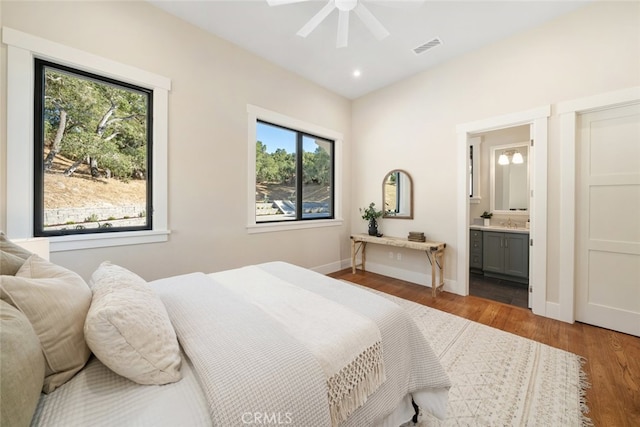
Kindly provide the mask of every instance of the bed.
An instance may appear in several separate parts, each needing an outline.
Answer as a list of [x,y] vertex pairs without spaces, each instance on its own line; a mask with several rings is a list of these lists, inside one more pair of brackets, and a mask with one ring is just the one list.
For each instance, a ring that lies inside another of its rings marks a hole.
[[[2,254],[2,424],[47,426],[70,425],[206,426],[276,425],[309,426],[397,426],[413,418],[416,406],[441,418],[445,417],[450,381],[430,347],[410,317],[394,303],[371,292],[288,263],[272,262],[209,274],[193,273],[147,282],[126,269],[106,262],[99,266],[88,285],[74,273],[14,246],[0,235]],[[47,304],[30,302],[43,289],[53,293],[46,297]],[[66,340],[75,340],[66,349],[54,348]],[[60,360],[75,352],[72,361]],[[70,308],[71,300],[82,300]]]

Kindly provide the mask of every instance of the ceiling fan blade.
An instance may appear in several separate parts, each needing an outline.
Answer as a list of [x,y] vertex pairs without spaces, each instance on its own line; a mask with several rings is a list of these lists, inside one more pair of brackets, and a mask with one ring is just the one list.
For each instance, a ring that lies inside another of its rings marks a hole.
[[422,6],[425,2],[425,0],[369,0],[368,3],[374,4],[397,9],[416,9]]
[[296,34],[302,37],[307,37],[327,16],[336,8],[334,0],[330,0],[324,7],[303,26]]
[[277,6],[291,4],[305,2],[310,0],[266,0],[269,6]]
[[386,29],[374,15],[359,1],[357,5],[354,10],[354,11],[363,22],[374,35],[378,40],[382,40],[390,34]]
[[337,42],[336,47],[339,48],[346,47],[348,43],[349,21],[349,11],[339,10],[338,28],[337,37]]

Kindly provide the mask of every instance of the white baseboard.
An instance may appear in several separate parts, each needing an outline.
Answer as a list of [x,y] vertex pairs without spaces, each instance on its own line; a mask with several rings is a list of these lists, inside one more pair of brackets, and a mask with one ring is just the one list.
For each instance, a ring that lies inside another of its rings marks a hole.
[[343,260],[327,264],[310,268],[311,270],[325,275],[331,273],[341,270],[350,266],[350,262],[345,266],[343,266],[345,261]]
[[567,323],[574,323],[573,319],[567,319],[563,314],[559,303],[552,302],[546,301],[546,311],[543,317],[547,317]]
[[[367,271],[413,283],[430,288],[431,286],[431,274],[412,271],[391,267],[387,265],[379,264],[371,262],[367,262]],[[444,289],[449,292],[454,292],[456,281],[449,280],[445,278],[445,282]],[[342,260],[340,269],[348,268],[351,267],[351,259],[346,260]],[[337,271],[338,269],[332,270]]]

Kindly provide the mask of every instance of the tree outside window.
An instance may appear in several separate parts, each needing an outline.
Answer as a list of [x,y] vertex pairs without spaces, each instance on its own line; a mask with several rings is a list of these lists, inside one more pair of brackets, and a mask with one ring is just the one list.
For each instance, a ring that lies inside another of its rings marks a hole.
[[35,109],[35,152],[34,235],[47,236],[115,231],[150,230],[152,217],[151,191],[152,107],[152,91],[104,77],[41,60],[36,60]]
[[256,222],[293,221],[334,218],[334,141],[258,120],[256,127]]

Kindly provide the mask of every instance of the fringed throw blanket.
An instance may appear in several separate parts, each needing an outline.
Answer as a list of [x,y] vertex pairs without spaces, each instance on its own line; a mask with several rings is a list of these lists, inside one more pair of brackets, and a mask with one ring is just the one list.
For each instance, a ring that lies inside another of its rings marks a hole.
[[382,353],[382,348],[380,331],[375,323],[342,305],[283,280],[255,266],[250,266],[239,269],[226,271],[216,274],[216,281],[253,304],[281,324],[284,330],[307,348],[319,362],[326,376],[332,424],[336,425],[364,403],[367,399],[385,380]]

